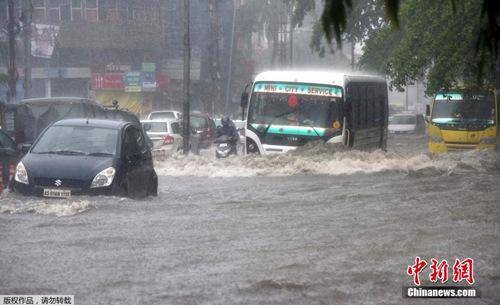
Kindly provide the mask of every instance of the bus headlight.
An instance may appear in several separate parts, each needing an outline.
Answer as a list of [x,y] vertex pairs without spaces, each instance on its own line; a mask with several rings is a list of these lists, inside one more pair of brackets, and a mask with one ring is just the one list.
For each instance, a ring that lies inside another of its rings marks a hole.
[[430,142],[442,143],[444,142],[442,137],[439,135],[431,135],[433,134],[429,135]]
[[90,188],[95,188],[106,187],[111,185],[114,179],[115,175],[116,172],[114,167],[110,167],[105,169],[95,176],[91,184]]
[[15,181],[24,184],[29,184],[28,174],[24,165],[22,162],[19,162],[16,168],[15,177],[14,176]]
[[481,138],[480,143],[481,144],[487,144],[491,145],[492,144],[496,144],[496,138],[494,137],[483,137],[485,138]]

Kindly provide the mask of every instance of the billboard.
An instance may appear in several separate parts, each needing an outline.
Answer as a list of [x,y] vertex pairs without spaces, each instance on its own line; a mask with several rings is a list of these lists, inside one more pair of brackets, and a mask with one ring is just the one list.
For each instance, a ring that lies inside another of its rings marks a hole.
[[56,41],[59,31],[59,26],[42,24],[32,24],[32,31],[31,52],[32,56],[42,58],[50,59],[52,55],[53,51],[55,47]]

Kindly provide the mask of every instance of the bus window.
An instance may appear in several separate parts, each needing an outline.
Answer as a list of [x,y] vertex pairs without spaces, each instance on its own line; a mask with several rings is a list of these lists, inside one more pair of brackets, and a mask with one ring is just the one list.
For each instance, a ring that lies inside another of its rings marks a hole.
[[368,128],[376,126],[375,125],[375,112],[374,114],[375,109],[374,105],[376,102],[377,96],[377,92],[373,86],[370,86],[366,88],[367,93],[366,108],[367,122],[367,126]]

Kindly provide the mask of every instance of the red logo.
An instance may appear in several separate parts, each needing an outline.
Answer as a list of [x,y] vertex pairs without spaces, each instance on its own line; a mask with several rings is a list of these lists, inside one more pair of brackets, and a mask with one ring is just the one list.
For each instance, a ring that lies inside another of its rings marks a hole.
[[[474,260],[471,258],[467,258],[463,260],[456,259],[452,268],[453,274],[452,282],[458,283],[465,280],[471,285],[475,283],[474,274]],[[442,283],[446,283],[449,278],[449,265],[447,260],[438,261],[437,259],[431,257],[429,266],[430,270],[429,278],[430,282],[435,283],[439,281]],[[427,261],[421,259],[418,255],[415,259],[414,264],[407,267],[407,274],[413,277],[413,282],[416,286],[420,286],[421,282],[420,279],[420,275],[428,265]]]
[[417,256],[415,259],[415,261],[414,265],[410,266],[409,265],[407,269],[407,273],[409,276],[413,276],[413,281],[416,286],[420,285],[420,279],[419,275],[427,265],[427,263],[425,260],[421,260],[421,258]]
[[468,258],[461,261],[458,259],[455,260],[455,264],[453,266],[453,282],[458,283],[456,282],[460,282],[465,279],[471,286],[474,282],[475,282],[473,274],[473,259],[469,258]]

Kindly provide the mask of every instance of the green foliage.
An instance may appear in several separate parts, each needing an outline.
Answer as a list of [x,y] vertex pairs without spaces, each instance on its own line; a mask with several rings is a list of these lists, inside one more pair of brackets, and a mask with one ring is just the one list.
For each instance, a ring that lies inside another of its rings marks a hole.
[[[346,40],[350,42],[359,43],[364,41],[375,33],[385,24],[383,6],[382,0],[353,0],[350,7],[346,11],[347,14],[343,32],[341,34],[341,41]],[[333,51],[335,45],[328,36],[328,32],[324,32],[324,26],[321,19],[314,27],[310,45],[313,52],[317,52],[321,57],[325,55],[326,45]],[[322,19],[326,16],[324,11]],[[336,39],[337,45],[340,45]]]
[[401,6],[399,13],[400,29],[395,31],[390,25],[386,24],[367,40],[364,49],[364,54],[360,60],[360,65],[365,68],[375,70],[386,74],[391,80],[391,85],[398,89],[426,76],[428,93],[433,93],[443,88],[458,86],[473,88],[488,86],[492,80],[491,70],[495,61],[495,56],[486,49],[482,48],[477,49],[478,35],[483,23],[482,16],[482,0],[465,0],[458,2],[446,1],[406,0]]

